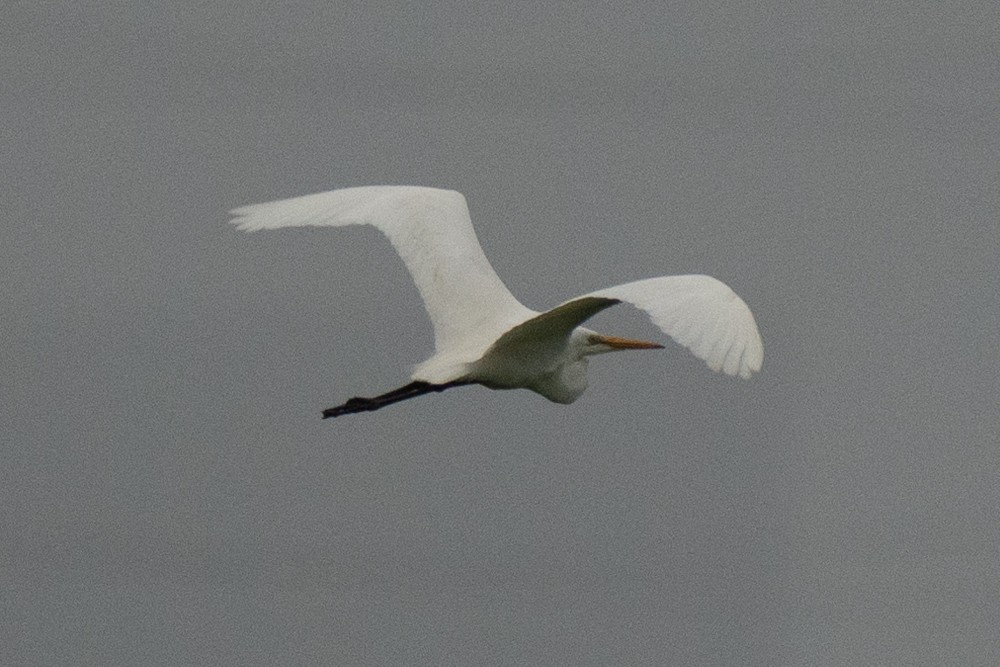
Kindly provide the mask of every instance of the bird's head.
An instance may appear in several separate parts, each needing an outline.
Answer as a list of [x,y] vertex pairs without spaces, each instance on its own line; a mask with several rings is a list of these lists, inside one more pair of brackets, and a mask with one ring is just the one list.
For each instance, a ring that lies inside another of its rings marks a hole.
[[623,350],[648,349],[662,349],[663,345],[658,343],[620,337],[603,335],[581,327],[576,331],[580,336],[580,348],[581,356],[588,356]]

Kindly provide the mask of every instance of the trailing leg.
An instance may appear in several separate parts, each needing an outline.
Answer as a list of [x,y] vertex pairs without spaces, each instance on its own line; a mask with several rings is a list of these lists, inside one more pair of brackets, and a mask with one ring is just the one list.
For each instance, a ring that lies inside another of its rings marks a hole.
[[381,395],[373,397],[354,397],[341,405],[326,409],[322,414],[324,419],[335,417],[346,414],[377,410],[388,405],[432,392],[439,392],[454,387],[473,383],[465,380],[458,380],[442,384],[433,384],[422,381],[414,381],[404,386]]

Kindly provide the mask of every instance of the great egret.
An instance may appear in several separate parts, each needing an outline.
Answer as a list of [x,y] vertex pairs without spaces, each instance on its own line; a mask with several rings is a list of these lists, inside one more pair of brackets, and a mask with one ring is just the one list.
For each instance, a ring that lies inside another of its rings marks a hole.
[[527,388],[557,403],[572,403],[586,389],[588,356],[619,350],[662,348],[661,344],[602,335],[579,325],[598,312],[623,301],[647,312],[655,324],[714,370],[746,378],[762,367],[763,346],[753,315],[745,303],[726,284],[706,275],[665,276],[622,284],[577,297],[541,314],[524,306],[508,291],[484,256],[474,231],[464,196],[458,192],[415,186],[366,186],[331,191],[232,209],[233,224],[246,231],[297,226],[339,226],[369,223],[385,234],[403,260],[423,299],[434,329],[435,353],[414,368],[410,384],[373,398],[356,397],[323,412],[324,418],[377,409],[415,396],[468,384],[479,384],[494,389]]

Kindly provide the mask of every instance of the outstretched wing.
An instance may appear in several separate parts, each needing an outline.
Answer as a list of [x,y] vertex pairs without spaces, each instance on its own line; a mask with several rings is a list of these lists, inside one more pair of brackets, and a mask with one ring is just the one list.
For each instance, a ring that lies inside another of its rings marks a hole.
[[559,308],[578,302],[589,303],[595,297],[627,302],[647,312],[655,324],[676,341],[687,348],[713,370],[747,378],[762,367],[763,345],[754,317],[745,302],[721,281],[706,275],[682,275],[652,278],[610,287],[571,300]]
[[458,192],[414,186],[369,186],[344,189],[237,208],[229,212],[235,217],[231,222],[246,231],[297,226],[338,226],[369,223],[387,236],[407,267],[422,297],[434,328],[435,344],[438,351],[478,344],[481,337],[487,343],[515,322],[533,314],[517,301],[500,280],[483,253],[474,231],[464,197]]

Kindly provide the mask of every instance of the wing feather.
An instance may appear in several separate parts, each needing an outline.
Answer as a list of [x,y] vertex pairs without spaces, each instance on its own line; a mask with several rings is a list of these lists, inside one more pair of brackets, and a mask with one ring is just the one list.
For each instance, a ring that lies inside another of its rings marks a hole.
[[491,352],[503,354],[513,354],[518,350],[535,347],[548,348],[554,354],[555,348],[562,348],[575,328],[595,314],[620,302],[618,299],[590,296],[586,296],[571,300],[543,313],[537,314],[533,317],[515,326],[503,334],[490,348]]
[[236,208],[230,212],[238,229],[249,231],[298,226],[338,226],[364,224],[373,225],[387,236],[407,267],[422,297],[434,329],[436,347],[439,352],[459,347],[474,347],[488,344],[513,324],[534,314],[516,300],[497,275],[483,252],[473,229],[465,199],[459,192],[414,186],[367,186],[332,191]]
[[754,317],[745,302],[721,281],[706,275],[683,275],[652,278],[624,284],[596,291],[578,298],[602,297],[627,302],[646,312],[657,326],[707,364],[713,370],[747,378],[763,366],[763,345]]

